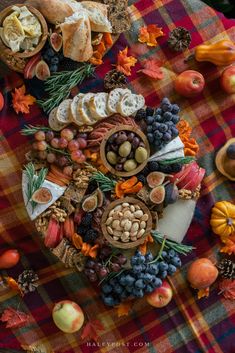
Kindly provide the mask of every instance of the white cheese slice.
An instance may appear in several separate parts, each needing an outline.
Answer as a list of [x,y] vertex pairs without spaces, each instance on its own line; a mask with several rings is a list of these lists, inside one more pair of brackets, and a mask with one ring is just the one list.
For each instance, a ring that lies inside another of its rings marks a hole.
[[196,201],[191,199],[189,200],[179,200],[175,203],[167,206],[164,210],[163,218],[159,220],[158,225],[158,229],[161,234],[166,235],[168,239],[172,240],[178,243],[182,242],[187,232],[192,220],[195,211]]
[[162,149],[158,151],[151,156],[150,155],[149,161],[156,160],[163,155],[165,155],[170,152],[178,150],[184,148],[184,145],[180,138],[181,137],[176,137],[176,138],[169,142],[168,144],[161,148]]
[[168,160],[177,158],[181,158],[184,157],[184,149],[182,148],[179,149],[174,151],[172,151],[158,157],[156,157],[156,161]]
[[[22,178],[22,192],[24,201],[26,208],[26,209],[31,220],[34,220],[59,198],[63,195],[66,189],[66,187],[62,187],[51,182],[46,180],[43,182],[42,187],[46,187],[46,188],[50,189],[52,196],[52,200],[46,204],[37,204],[33,210],[30,202],[28,202],[27,194],[27,190],[28,180],[27,175],[23,171]],[[37,178],[37,176],[34,177]]]

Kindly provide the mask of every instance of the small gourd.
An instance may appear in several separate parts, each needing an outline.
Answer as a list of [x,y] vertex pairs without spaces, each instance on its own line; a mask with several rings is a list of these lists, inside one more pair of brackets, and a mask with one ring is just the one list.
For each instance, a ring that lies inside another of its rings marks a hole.
[[235,60],[235,45],[232,41],[228,40],[222,40],[213,44],[204,45],[206,44],[198,45],[195,49],[195,59],[200,62],[205,61],[211,62],[212,63],[218,66],[226,66],[232,64]]
[[235,205],[227,201],[220,201],[216,203],[212,209],[210,224],[214,233],[220,236],[221,239],[224,243],[228,237],[234,233],[235,229]]

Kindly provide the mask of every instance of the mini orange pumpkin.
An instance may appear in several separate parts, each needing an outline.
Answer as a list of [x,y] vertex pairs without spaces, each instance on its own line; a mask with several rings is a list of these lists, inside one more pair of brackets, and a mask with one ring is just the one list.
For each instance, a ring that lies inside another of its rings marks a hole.
[[235,232],[235,205],[227,201],[221,201],[216,203],[212,209],[210,224],[214,233],[219,235],[222,241],[225,242],[228,237]]

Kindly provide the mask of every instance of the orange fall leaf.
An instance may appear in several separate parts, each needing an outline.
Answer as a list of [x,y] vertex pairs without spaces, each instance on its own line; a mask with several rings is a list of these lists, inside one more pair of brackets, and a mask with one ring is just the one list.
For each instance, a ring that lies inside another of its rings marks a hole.
[[162,70],[162,64],[163,64],[160,60],[156,59],[148,59],[143,62],[143,69],[142,69],[137,72],[141,72],[146,75],[154,79],[158,79],[161,80],[164,76],[164,74]]
[[162,28],[160,28],[156,25],[154,24],[152,24],[148,25],[146,26],[148,27],[142,26],[139,30],[138,42],[145,43],[149,46],[156,46],[157,44],[157,43],[156,39],[159,37],[164,36],[164,34],[162,30]]
[[13,107],[16,113],[18,114],[19,112],[27,114],[28,112],[29,114],[29,106],[34,104],[35,100],[36,101],[35,97],[34,97],[30,95],[26,95],[25,92],[26,92],[25,85],[24,85],[19,88],[15,88],[15,92],[12,92],[12,99]]
[[223,253],[227,253],[229,255],[235,254],[235,241],[234,241],[230,239],[226,239],[225,244],[221,249],[220,252]]
[[209,287],[206,288],[198,290],[198,294],[197,295],[198,299],[200,299],[204,297],[208,297],[209,295]]
[[118,52],[116,69],[124,74],[124,75],[129,76],[131,75],[131,67],[135,66],[137,59],[132,56],[128,56],[128,47],[127,47],[123,50]]
[[133,301],[129,300],[119,304],[120,305],[116,306],[117,312],[118,317],[127,316],[130,312],[133,305]]

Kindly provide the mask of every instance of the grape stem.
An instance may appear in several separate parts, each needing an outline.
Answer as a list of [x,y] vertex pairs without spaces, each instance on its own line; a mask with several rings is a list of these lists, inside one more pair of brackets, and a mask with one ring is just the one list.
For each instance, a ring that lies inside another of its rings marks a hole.
[[166,239],[167,238],[166,235],[163,237],[163,240],[158,254],[154,260],[149,263],[150,264],[152,264],[158,261],[158,260],[162,258],[162,256],[161,256],[163,251],[165,247]]
[[124,269],[123,269],[118,272],[112,272],[107,275],[109,276],[105,276],[98,284],[99,287],[105,280],[110,280],[108,279],[114,278],[118,276],[126,270]]

